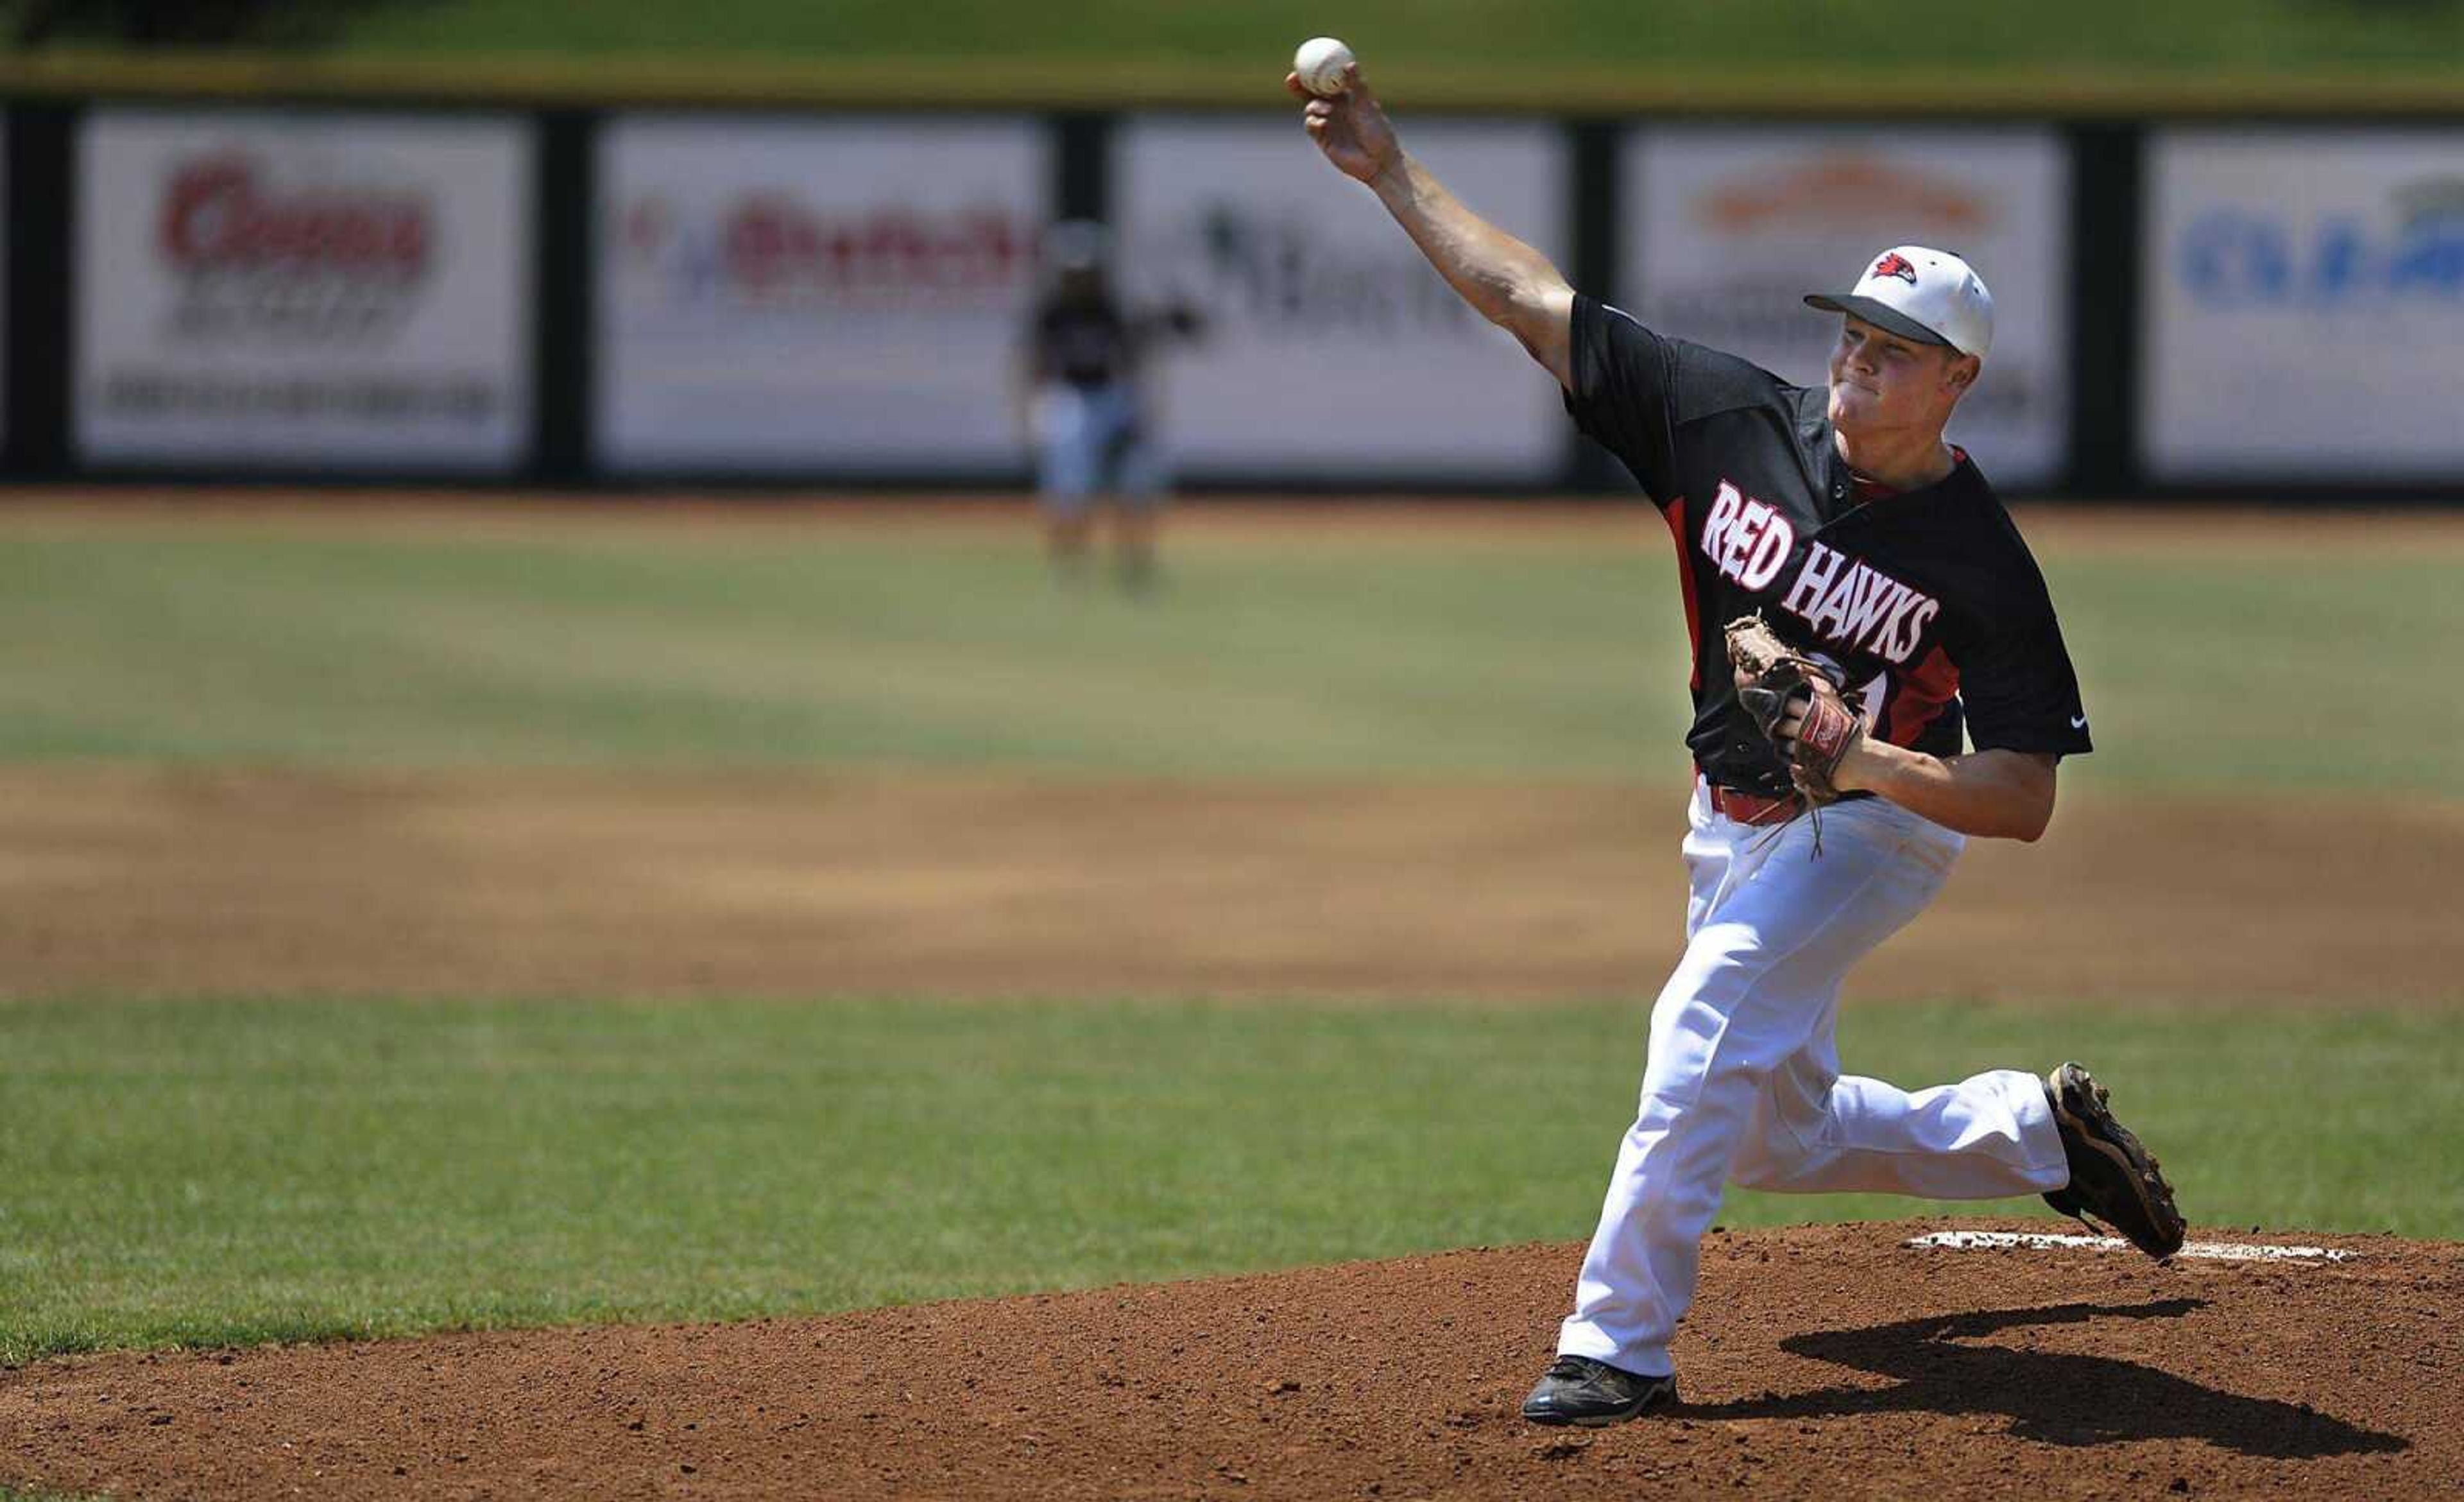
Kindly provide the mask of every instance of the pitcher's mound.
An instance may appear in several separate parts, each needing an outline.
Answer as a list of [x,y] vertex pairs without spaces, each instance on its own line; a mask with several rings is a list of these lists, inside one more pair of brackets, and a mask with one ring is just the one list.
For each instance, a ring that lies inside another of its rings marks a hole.
[[[1548,1358],[1580,1248],[1529,1246],[1217,1280],[733,1325],[466,1335],[423,1341],[55,1361],[0,1377],[0,1480],[118,1496],[707,1496],[1301,1497],[1706,1494],[1745,1489],[1763,1495],[2455,1494],[2464,1488],[2463,1245],[2217,1230],[2192,1240],[2333,1248],[2343,1260],[2202,1258],[2157,1267],[2135,1253],[2084,1247],[1909,1248],[1909,1237],[1989,1223],[1930,1221],[1713,1235],[1706,1244],[1699,1304],[1676,1348],[1685,1403],[1676,1414],[1601,1431],[1536,1429],[1514,1411]],[[2042,1220],[1999,1228],[2065,1231]]]

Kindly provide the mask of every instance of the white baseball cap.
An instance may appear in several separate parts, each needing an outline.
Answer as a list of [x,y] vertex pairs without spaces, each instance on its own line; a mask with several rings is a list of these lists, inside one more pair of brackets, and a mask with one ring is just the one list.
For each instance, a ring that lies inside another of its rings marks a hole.
[[1898,336],[1922,342],[1944,344],[1982,360],[1990,349],[1993,332],[1992,299],[1985,284],[1965,260],[1955,254],[1918,245],[1902,245],[1883,252],[1867,264],[1852,292],[1844,295],[1810,294],[1803,299],[1810,307],[1852,315]]

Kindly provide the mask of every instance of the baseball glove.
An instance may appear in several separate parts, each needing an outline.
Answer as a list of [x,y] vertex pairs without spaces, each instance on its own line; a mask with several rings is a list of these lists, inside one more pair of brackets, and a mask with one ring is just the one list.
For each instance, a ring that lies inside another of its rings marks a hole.
[[[1728,656],[1739,676],[1739,702],[1760,731],[1771,740],[1810,808],[1836,802],[1840,795],[1831,779],[1840,762],[1865,734],[1864,722],[1841,698],[1839,687],[1823,665],[1787,643],[1757,613],[1730,622],[1724,628]],[[1793,739],[1780,735],[1781,722],[1801,704],[1803,725]]]

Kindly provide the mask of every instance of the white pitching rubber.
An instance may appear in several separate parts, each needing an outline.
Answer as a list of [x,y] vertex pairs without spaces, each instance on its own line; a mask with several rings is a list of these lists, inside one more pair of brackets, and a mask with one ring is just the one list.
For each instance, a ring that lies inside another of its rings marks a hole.
[[[1911,1248],[1960,1249],[2025,1248],[2030,1249],[2080,1248],[2098,1250],[2137,1251],[2133,1245],[2123,1238],[2067,1234],[1953,1230],[1920,1235],[1903,1244]],[[2344,1250],[2309,1247],[2231,1243],[2189,1243],[2174,1253],[2175,1257],[2220,1260],[2342,1262],[2356,1255]]]

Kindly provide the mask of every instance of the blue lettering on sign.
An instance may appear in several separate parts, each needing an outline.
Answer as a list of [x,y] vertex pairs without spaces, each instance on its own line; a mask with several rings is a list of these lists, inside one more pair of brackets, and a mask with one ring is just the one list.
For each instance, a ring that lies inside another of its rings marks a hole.
[[2243,209],[2220,209],[2194,220],[2179,240],[2176,265],[2182,284],[2199,303],[2215,308],[2335,307],[2365,300],[2424,299],[2464,301],[2464,212],[2449,211],[2422,215],[2389,232],[2375,231],[2362,216],[2329,214],[2300,225]]

